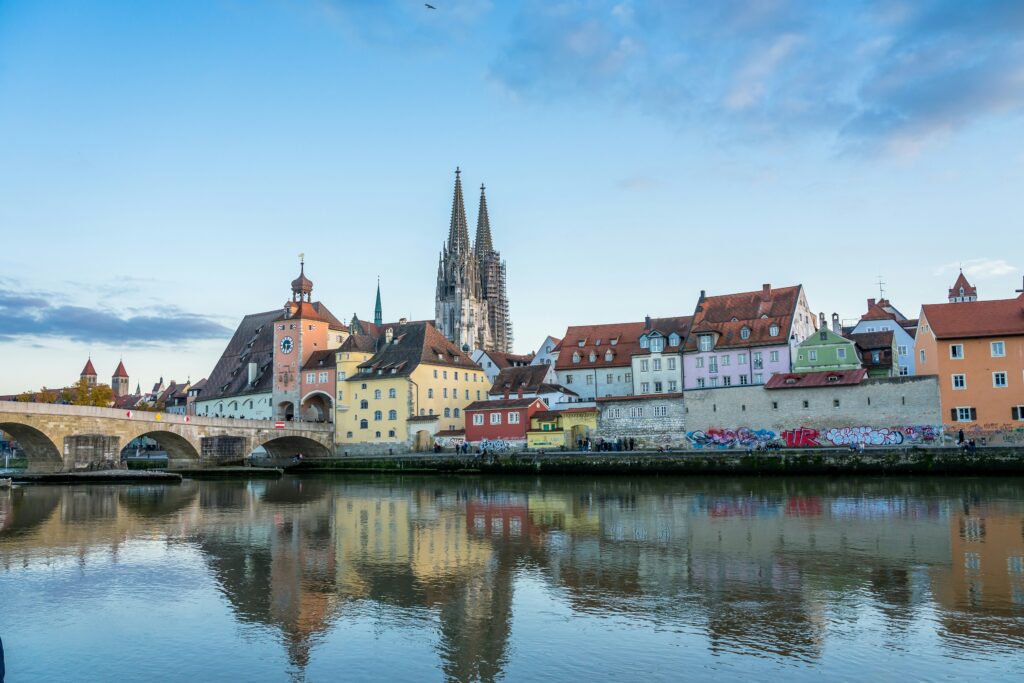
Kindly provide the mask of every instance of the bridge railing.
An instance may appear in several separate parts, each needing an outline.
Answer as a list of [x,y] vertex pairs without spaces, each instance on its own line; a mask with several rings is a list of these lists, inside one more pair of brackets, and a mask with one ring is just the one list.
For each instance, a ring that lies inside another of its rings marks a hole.
[[[155,412],[87,406],[11,401],[0,401],[0,413],[6,413],[26,415],[53,415],[87,417],[171,424],[189,424],[199,426],[209,426],[260,429],[274,429],[277,423],[273,420],[261,420],[201,417],[160,411]],[[284,430],[328,433],[333,431],[333,425],[329,423],[290,421],[284,423]]]

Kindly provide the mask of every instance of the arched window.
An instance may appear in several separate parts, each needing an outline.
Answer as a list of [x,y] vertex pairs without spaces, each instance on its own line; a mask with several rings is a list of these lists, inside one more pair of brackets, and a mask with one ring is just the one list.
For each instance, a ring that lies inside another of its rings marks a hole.
[[382,411],[378,410],[374,412],[374,419],[375,421],[379,421],[383,419],[383,415]]
[[572,362],[575,363],[579,363],[581,358],[578,352],[574,352],[572,358]]
[[360,429],[368,429],[368,420],[364,419],[360,420]]
[[360,401],[360,408],[363,409],[368,409],[368,401],[364,399]]
[[396,420],[397,418],[397,411],[395,410],[390,410],[388,414],[388,419],[391,420]]
[[749,338],[750,334],[750,329],[745,326],[741,328],[740,333],[740,337],[745,340]]
[[394,438],[396,433],[395,430],[391,429],[393,430],[389,430],[388,435],[390,438]]
[[454,417],[456,417],[456,418],[460,416],[460,410],[459,408],[455,408],[454,411]]
[[382,437],[381,436],[381,432],[380,431],[376,431],[375,433],[375,437],[378,438]]
[[428,388],[428,398],[434,398],[434,392],[433,388]]
[[606,351],[604,358],[606,362],[610,362],[612,361],[614,356],[613,355],[612,351],[610,349]]
[[445,408],[444,409],[444,417],[451,417],[451,409],[447,407]]
[[397,390],[394,388],[390,388],[388,393],[388,397],[393,399],[397,397]]
[[589,362],[595,362],[596,360],[596,353],[592,350],[589,355]]
[[374,399],[378,400],[381,399],[382,395],[381,390],[378,389],[374,391]]

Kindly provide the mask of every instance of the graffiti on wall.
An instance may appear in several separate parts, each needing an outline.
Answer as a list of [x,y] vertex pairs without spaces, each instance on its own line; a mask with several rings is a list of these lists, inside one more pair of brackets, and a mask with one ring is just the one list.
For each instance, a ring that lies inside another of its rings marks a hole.
[[[917,426],[885,427],[858,426],[854,427],[833,427],[820,430],[803,426],[784,430],[778,433],[767,429],[729,428],[712,428],[705,431],[693,431],[686,434],[693,449],[744,449],[775,445],[791,448],[840,447],[853,445],[880,446],[939,444],[943,441],[943,426],[917,425]],[[1024,441],[1024,429],[1019,429],[1021,440]]]
[[435,436],[434,443],[442,448],[452,448],[463,445],[465,441],[464,437],[460,436]]
[[749,429],[745,428],[731,429],[720,429],[712,428],[705,431],[693,431],[687,433],[687,438],[694,449],[706,449],[755,448],[772,442],[777,437],[774,431],[763,429]]
[[517,442],[509,441],[501,439],[481,439],[479,446],[482,451],[501,453],[505,453],[513,451],[517,445],[521,447],[525,446],[525,442],[521,441]]

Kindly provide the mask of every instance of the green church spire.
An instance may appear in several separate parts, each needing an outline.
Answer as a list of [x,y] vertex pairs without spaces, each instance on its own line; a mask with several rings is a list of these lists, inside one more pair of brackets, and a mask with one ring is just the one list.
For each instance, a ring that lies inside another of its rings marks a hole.
[[382,309],[380,287],[379,276],[378,279],[374,315],[374,325],[381,326],[383,322],[382,313]]

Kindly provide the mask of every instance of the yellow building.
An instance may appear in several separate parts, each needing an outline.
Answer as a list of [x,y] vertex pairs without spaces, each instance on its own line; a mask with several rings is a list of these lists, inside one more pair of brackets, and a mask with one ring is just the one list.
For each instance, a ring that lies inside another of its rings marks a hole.
[[563,448],[572,449],[577,447],[578,440],[587,438],[597,430],[597,407],[576,407],[558,411],[539,411],[532,416],[530,428],[527,434],[527,447],[532,450],[556,449]]
[[432,446],[434,433],[443,430],[458,430],[464,427],[463,411],[469,403],[486,398],[489,383],[482,369],[439,332],[431,321],[401,322],[379,326],[379,335],[351,335],[339,349],[337,355],[336,439],[340,447],[358,447],[365,451],[414,448],[422,451]]

